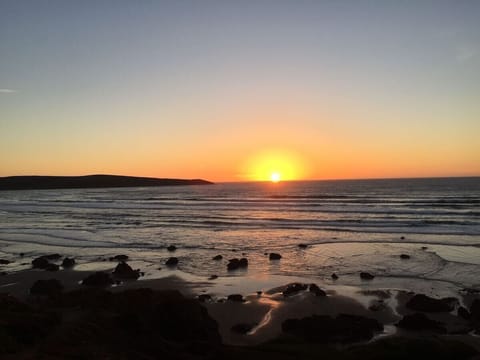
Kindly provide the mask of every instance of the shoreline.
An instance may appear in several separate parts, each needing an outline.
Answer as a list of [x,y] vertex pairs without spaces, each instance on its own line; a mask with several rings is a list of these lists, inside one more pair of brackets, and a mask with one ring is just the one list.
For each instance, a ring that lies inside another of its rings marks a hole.
[[[222,277],[211,280],[190,275],[177,270],[168,270],[162,272],[163,276],[154,278],[141,277],[137,280],[124,280],[112,286],[105,287],[101,290],[117,294],[145,289],[157,292],[176,290],[180,292],[185,298],[199,301],[218,325],[218,330],[223,344],[227,346],[255,347],[275,341],[285,335],[281,328],[287,319],[300,319],[312,316],[327,316],[335,318],[342,314],[347,314],[376,320],[383,326],[383,330],[375,334],[371,340],[359,344],[368,344],[387,338],[430,338],[432,334],[425,332],[417,333],[399,329],[396,325],[404,316],[414,314],[405,305],[420,289],[400,289],[393,286],[387,287],[379,281],[375,285],[362,287],[342,284],[322,282],[318,279],[280,276],[261,278],[249,283],[250,278],[243,276]],[[53,272],[37,269],[22,270],[0,276],[0,294],[8,294],[21,301],[35,306],[44,302],[43,298],[29,294],[32,285],[39,280],[56,279],[64,286],[64,293],[83,291],[92,288],[81,284],[82,280],[98,271],[111,273],[120,262],[107,261],[99,270],[93,263],[90,270],[67,269]],[[467,330],[468,322],[457,315],[458,307],[469,307],[475,299],[480,299],[480,292],[463,293],[447,291],[436,298],[455,295],[458,303],[453,310],[445,313],[426,313],[431,320],[441,322],[449,332],[445,335],[434,335],[458,340],[480,351],[480,337]],[[305,284],[306,287],[287,296],[283,294],[291,283]],[[316,283],[326,294],[318,296],[307,289],[310,283]],[[240,301],[229,301],[229,295],[238,294]],[[425,289],[424,293],[432,293],[432,289]],[[240,325],[240,329],[232,330]]]

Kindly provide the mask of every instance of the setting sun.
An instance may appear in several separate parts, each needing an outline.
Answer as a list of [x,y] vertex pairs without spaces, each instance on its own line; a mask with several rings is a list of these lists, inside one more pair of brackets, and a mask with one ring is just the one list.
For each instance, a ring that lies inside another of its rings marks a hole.
[[280,173],[276,172],[273,172],[270,177],[270,180],[275,183],[280,181],[281,180],[281,176]]
[[245,164],[244,173],[245,178],[256,181],[267,181],[276,182],[302,179],[307,175],[305,162],[301,156],[290,151],[280,150],[267,150],[269,151],[258,152],[250,157]]

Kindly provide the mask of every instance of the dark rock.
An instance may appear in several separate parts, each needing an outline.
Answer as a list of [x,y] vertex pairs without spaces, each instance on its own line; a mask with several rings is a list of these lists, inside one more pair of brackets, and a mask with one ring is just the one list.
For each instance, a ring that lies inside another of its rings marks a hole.
[[457,309],[457,316],[464,319],[465,320],[469,320],[471,318],[471,314],[470,313],[465,307],[461,306]]
[[406,315],[395,325],[398,327],[409,330],[420,331],[426,330],[431,331],[438,333],[446,333],[446,329],[441,322],[436,321],[429,318],[423,313],[415,313],[410,315]]
[[165,264],[170,267],[175,266],[179,263],[179,259],[176,257],[170,257],[166,262]]
[[406,303],[406,307],[412,310],[426,312],[449,312],[453,310],[457,299],[453,298],[449,298],[437,299],[432,298],[423,294],[416,294]]
[[24,257],[24,253],[20,253],[20,255],[19,253],[20,257]]
[[298,244],[298,247],[301,249],[305,249],[309,246],[308,245],[301,243],[302,244]]
[[337,273],[333,273],[331,276],[332,280],[337,280],[339,278],[338,275],[335,274]]
[[1,259],[0,260],[0,265],[5,265],[10,264],[10,261],[9,260]]
[[227,269],[230,270],[234,270],[242,268],[247,268],[248,266],[248,259],[244,258],[239,259],[235,258],[228,261],[230,262],[227,265]]
[[470,312],[472,320],[480,322],[480,299],[475,299],[472,303],[470,307]]
[[51,296],[60,293],[63,289],[63,285],[56,279],[52,279],[48,280],[37,280],[33,285],[30,290],[31,295],[40,295]]
[[223,258],[223,256],[221,255],[217,255],[212,258],[212,259],[216,261],[224,259]]
[[218,276],[216,275],[212,275],[207,279],[211,280],[214,280],[218,278]]
[[270,253],[269,256],[269,260],[279,260],[283,257],[280,254],[276,253]]
[[124,262],[120,262],[116,267],[114,271],[113,272],[114,276],[123,279],[132,279],[137,280],[140,275],[140,271],[138,270],[133,270],[128,264]]
[[410,259],[410,255],[406,254],[401,254],[400,257],[402,259]]
[[363,280],[370,280],[374,279],[375,276],[367,272],[361,272],[360,274],[360,278]]
[[403,240],[406,238],[403,236],[401,236],[400,239]]
[[256,295],[260,297],[261,296],[263,292],[261,291],[257,291],[256,293],[258,294]]
[[426,246],[422,246],[421,248],[422,250],[426,250],[429,248]]
[[114,282],[113,280],[108,273],[102,272],[96,272],[96,273],[89,275],[87,278],[83,279],[82,284],[85,285],[90,286],[105,287],[113,284]]
[[198,300],[201,302],[204,302],[212,300],[211,296],[208,294],[202,294],[198,296]]
[[63,259],[61,267],[62,266],[64,268],[70,268],[74,266],[75,264],[75,259],[73,258],[69,258],[67,257]]
[[309,289],[309,291],[316,295],[317,296],[325,296],[327,295],[325,291],[321,289],[315,284],[310,284]]
[[309,287],[305,284],[299,283],[294,283],[287,285],[286,289],[281,293],[285,296],[289,296],[299,292],[299,291],[303,291],[307,289]]
[[49,261],[44,257],[38,257],[32,261],[32,264],[33,268],[44,269],[49,265]]
[[243,335],[246,334],[252,330],[257,324],[255,323],[241,323],[239,324],[234,325],[231,327],[231,331],[236,333],[243,334]]
[[375,333],[383,330],[383,325],[376,320],[360,316],[341,314],[334,318],[327,316],[314,315],[300,319],[288,319],[282,323],[282,330],[287,333],[294,335],[306,340],[322,343],[348,343],[368,340],[372,339]]
[[228,295],[227,300],[237,302],[244,302],[244,299],[242,295],[240,294],[230,294],[232,295]]
[[167,247],[167,249],[169,252],[173,252],[176,251],[177,247],[173,245],[171,245]]
[[108,259],[111,261],[119,261],[124,262],[128,260],[129,258],[129,256],[125,255],[117,255]]
[[59,269],[59,265],[50,263],[45,267],[46,272],[47,271],[52,271],[52,272],[60,270]]

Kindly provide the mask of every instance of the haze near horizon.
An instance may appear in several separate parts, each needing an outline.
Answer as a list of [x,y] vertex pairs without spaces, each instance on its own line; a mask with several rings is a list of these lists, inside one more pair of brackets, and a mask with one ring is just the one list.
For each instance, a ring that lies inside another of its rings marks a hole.
[[385,2],[369,1],[105,1],[85,2],[4,0],[0,4],[0,175],[78,175],[102,173],[165,178],[201,178],[213,181],[281,180],[461,176],[480,176],[480,45],[480,2],[460,1]]

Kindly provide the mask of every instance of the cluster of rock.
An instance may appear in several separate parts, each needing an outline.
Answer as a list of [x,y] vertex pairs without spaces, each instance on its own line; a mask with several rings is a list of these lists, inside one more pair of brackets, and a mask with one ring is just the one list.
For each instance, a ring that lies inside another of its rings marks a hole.
[[284,290],[282,292],[283,296],[286,297],[297,294],[297,293],[308,290],[316,296],[327,296],[326,292],[318,287],[317,285],[313,283],[309,285],[301,283],[291,283],[293,284],[288,284]]
[[[32,267],[37,269],[41,269],[49,271],[59,271],[60,266],[51,261],[58,261],[62,256],[59,254],[48,254],[50,255],[45,255],[35,258],[32,262]],[[72,268],[75,264],[75,259],[67,257],[65,257],[62,262],[61,266],[64,268]]]
[[232,271],[232,270],[243,269],[248,267],[248,260],[247,258],[243,258],[237,259],[239,258],[233,258],[235,259],[230,259],[228,264],[227,265],[227,270]]

